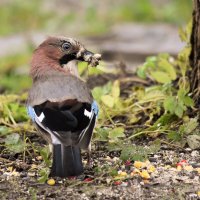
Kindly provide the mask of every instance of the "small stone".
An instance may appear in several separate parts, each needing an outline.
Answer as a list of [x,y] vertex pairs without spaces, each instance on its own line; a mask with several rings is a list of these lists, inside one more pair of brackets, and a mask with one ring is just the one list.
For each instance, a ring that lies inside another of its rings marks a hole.
[[83,160],[83,165],[86,165],[87,163],[87,161],[85,160]]
[[39,167],[35,164],[32,164],[31,167],[31,169],[37,169]]
[[20,173],[20,177],[23,177],[21,178],[26,177],[27,177],[27,173],[23,171]]
[[125,165],[122,165],[121,168],[123,170],[125,170]]
[[11,166],[6,169],[10,172],[12,172],[13,171],[13,167]]
[[37,155],[36,160],[40,161],[44,159],[43,158],[42,156],[38,156]]
[[140,185],[144,185],[145,184],[142,180],[140,183]]
[[28,172],[27,175],[31,177],[33,177],[37,174],[34,172]]
[[149,157],[149,161],[152,162],[157,162],[157,158],[153,157]]
[[128,185],[128,183],[126,182],[122,182],[121,186],[123,187],[127,187]]
[[171,161],[167,161],[163,164],[168,165],[172,165],[172,162]]
[[199,156],[199,152],[195,150],[196,151],[192,151],[191,154],[192,157],[196,157]]
[[194,169],[198,172],[199,175],[200,173],[200,168],[199,168]]
[[187,148],[186,147],[185,151],[189,152],[193,150],[191,148]]
[[108,185],[111,181],[111,179],[107,178],[106,181]]
[[122,170],[120,170],[119,169],[118,174],[121,174]]
[[105,159],[109,161],[111,160],[110,156],[106,156],[106,158]]
[[115,162],[119,161],[119,158],[118,157],[114,157],[113,160]]
[[101,196],[103,194],[101,192],[97,192],[97,196]]
[[18,173],[15,169],[11,174],[11,176],[20,176],[19,171]]
[[155,153],[154,158],[160,158],[161,156],[156,154]]
[[198,163],[190,162],[190,165],[194,168],[199,168],[200,167],[200,163]]
[[198,195],[193,193],[191,194],[189,194],[190,199],[194,199],[194,198],[198,197]]

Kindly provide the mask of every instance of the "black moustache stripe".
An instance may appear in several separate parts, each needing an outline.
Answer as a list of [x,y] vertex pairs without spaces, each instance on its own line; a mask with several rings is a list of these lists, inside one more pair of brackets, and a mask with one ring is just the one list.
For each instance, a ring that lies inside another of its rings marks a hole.
[[60,65],[66,64],[70,61],[76,59],[76,55],[74,54],[70,54],[68,55],[64,55],[59,61]]

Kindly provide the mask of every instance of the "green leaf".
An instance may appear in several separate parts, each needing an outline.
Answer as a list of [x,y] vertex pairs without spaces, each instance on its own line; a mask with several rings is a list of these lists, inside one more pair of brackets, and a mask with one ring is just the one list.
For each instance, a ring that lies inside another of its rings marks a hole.
[[168,114],[164,114],[154,123],[154,127],[160,125],[158,126],[163,126],[170,125],[170,123],[171,123],[177,119],[177,116],[176,115],[167,113]]
[[133,114],[132,114],[128,116],[129,122],[130,123],[132,124],[137,122],[142,118],[140,116],[138,117]]
[[156,67],[156,65],[157,57],[155,56],[151,56],[146,58],[146,62],[142,65],[138,67],[137,72],[137,74],[140,78],[145,79],[146,79],[147,75],[146,75],[148,71],[148,69],[152,69]]
[[124,161],[128,160],[132,160],[143,161],[147,159],[148,155],[148,154],[155,153],[160,149],[160,143],[156,143],[152,145],[147,147],[141,146],[137,145],[139,146],[133,145],[124,145],[121,152],[120,159],[122,159]]
[[112,169],[110,172],[110,176],[114,176],[113,177],[118,175],[118,171],[116,169]]
[[168,138],[169,139],[175,141],[180,141],[181,139],[181,134],[180,133],[175,131],[170,131],[172,132],[169,132],[167,136]]
[[177,104],[176,102],[176,98],[174,96],[171,96],[167,97],[164,101],[164,106],[165,110],[170,112],[171,114],[175,113],[175,109]]
[[182,28],[180,28],[179,31],[179,35],[180,39],[184,42],[187,42],[187,38],[188,40],[187,35],[184,29]]
[[145,94],[143,98],[142,99],[142,100],[147,101],[155,101],[155,99],[157,100],[165,98],[165,95],[162,91],[155,88],[152,88],[152,91],[149,87],[148,90],[145,91]]
[[5,144],[8,145],[13,145],[17,144],[20,140],[20,135],[16,133],[14,133],[12,134],[7,136],[5,140]]
[[104,104],[110,108],[113,108],[114,107],[115,99],[115,98],[109,95],[103,95],[101,98],[101,100]]
[[137,76],[143,79],[146,79],[147,78],[146,73],[146,67],[142,65],[143,66],[139,66],[137,70]]
[[178,91],[178,96],[179,100],[183,101],[184,98],[187,92],[182,88],[181,87]]
[[190,148],[193,149],[200,149],[200,135],[189,135],[187,138],[187,142]]
[[105,95],[104,94],[104,92],[102,88],[103,87],[96,87],[92,90],[92,94],[95,100],[99,102],[100,102],[101,96]]
[[21,139],[19,134],[15,133],[14,133],[10,135],[8,135],[5,139],[5,144],[9,150],[10,151],[15,152],[13,153],[18,153],[23,152],[24,148],[25,148],[25,144]]
[[49,159],[50,155],[49,146],[45,146],[47,147],[40,148],[39,151],[39,152],[42,157],[44,161],[46,166],[50,167],[51,163],[51,160]]
[[184,28],[180,28],[179,31],[179,36],[183,42],[190,43],[190,38],[192,30],[192,20],[190,20],[190,21],[187,25],[185,29]]
[[192,98],[188,96],[185,96],[183,99],[184,104],[189,107],[193,107],[194,106],[194,102]]
[[10,130],[8,127],[4,126],[0,126],[0,135],[2,135],[2,136],[7,134],[11,131]]
[[25,106],[22,106],[18,103],[10,103],[9,102],[8,107],[11,113],[13,118],[14,118],[16,122],[20,122],[24,121],[28,119],[27,111]]
[[117,80],[115,81],[114,81],[112,89],[112,95],[114,98],[118,98],[120,95],[120,84],[118,80]]
[[97,131],[95,134],[95,140],[100,141],[108,141],[108,136],[110,129],[104,128],[99,128],[95,131]]
[[153,71],[150,73],[153,78],[159,83],[169,83],[173,80],[172,79],[169,75],[168,73],[160,71]]
[[108,135],[110,139],[115,140],[121,137],[125,137],[124,130],[124,128],[122,127],[118,127],[113,129],[109,132],[109,135]]
[[189,134],[193,132],[197,127],[198,126],[198,122],[197,118],[191,118],[188,122],[184,124],[179,127],[179,131],[184,134]]
[[154,67],[157,60],[157,56],[150,56],[146,58],[146,62],[148,66],[149,64],[150,63],[154,63]]
[[177,77],[176,72],[174,67],[168,60],[164,59],[160,59],[160,61],[158,63],[159,68],[164,70],[164,71],[168,73],[168,74],[171,79],[171,80],[175,80]]
[[50,172],[49,168],[41,168],[43,169],[39,170],[39,175],[40,177],[38,179],[39,183],[45,183],[48,179],[49,174]]
[[180,119],[183,115],[183,114],[185,107],[184,107],[180,104],[178,103],[175,108],[175,113]]

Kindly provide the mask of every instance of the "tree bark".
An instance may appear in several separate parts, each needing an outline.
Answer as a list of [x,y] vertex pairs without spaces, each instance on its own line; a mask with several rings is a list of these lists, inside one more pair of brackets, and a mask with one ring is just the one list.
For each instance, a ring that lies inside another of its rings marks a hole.
[[197,106],[199,106],[200,104],[200,0],[193,0],[194,7],[193,14],[193,24],[191,38],[191,46],[190,63],[192,70],[190,75],[191,87],[191,91],[193,95],[193,98]]

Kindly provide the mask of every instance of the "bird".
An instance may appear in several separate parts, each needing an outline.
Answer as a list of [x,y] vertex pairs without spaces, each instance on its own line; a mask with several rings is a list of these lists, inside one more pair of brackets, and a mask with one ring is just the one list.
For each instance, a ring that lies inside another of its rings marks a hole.
[[37,47],[32,56],[30,74],[32,81],[32,86],[28,92],[27,105],[28,113],[39,134],[52,146],[52,163],[50,176],[62,177],[77,176],[84,172],[81,154],[81,149],[85,149],[90,152],[91,139],[92,137],[99,110],[97,103],[93,98],[90,90],[84,80],[82,80],[78,73],[77,66],[77,61],[84,61],[93,67],[96,67],[101,59],[101,55],[90,52],[80,42],[75,39],[61,36],[50,36]]

